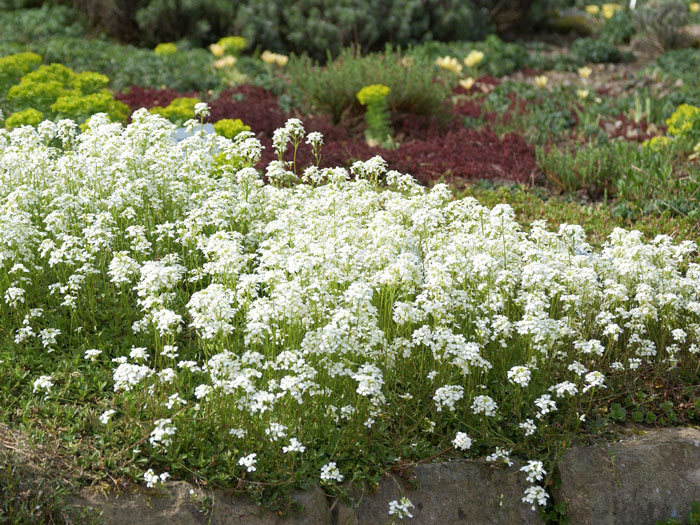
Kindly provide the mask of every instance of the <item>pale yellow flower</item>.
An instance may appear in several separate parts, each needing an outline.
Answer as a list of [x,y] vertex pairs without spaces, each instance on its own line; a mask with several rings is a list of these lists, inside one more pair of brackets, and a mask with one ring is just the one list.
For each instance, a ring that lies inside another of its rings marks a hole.
[[210,50],[212,54],[216,57],[220,57],[224,54],[225,50],[224,47],[218,44],[212,43],[209,47]]
[[586,12],[591,15],[597,15],[600,11],[600,9],[598,5],[597,5],[591,4],[593,5],[587,5],[585,8]]
[[700,3],[698,2],[694,2],[689,5],[689,9],[692,13],[696,13],[700,12]]
[[589,91],[587,90],[577,90],[577,96],[582,100],[587,98],[589,94]]
[[468,67],[473,67],[480,63],[484,58],[484,53],[480,51],[476,50],[472,50],[467,56],[464,60],[465,65]]
[[606,3],[608,4],[603,4],[602,9],[602,13],[604,18],[608,19],[612,18],[612,17],[617,10],[622,9],[622,8],[623,7],[618,4],[612,3]]
[[543,88],[547,85],[548,79],[546,75],[535,76],[535,82],[538,88]]
[[469,77],[459,81],[459,85],[465,89],[466,91],[470,91],[470,89],[474,86],[475,82],[476,82],[474,78],[470,77]]
[[587,66],[583,66],[585,67],[578,68],[578,75],[584,79],[588,79],[592,73],[592,69]]
[[462,70],[462,66],[456,58],[448,56],[443,57],[439,57],[436,61],[436,65],[444,69],[457,73],[461,73]]
[[275,54],[267,50],[262,53],[261,58],[265,63],[270,64],[274,64],[276,61],[274,54],[275,56]]
[[217,69],[232,67],[236,64],[236,58],[232,56],[228,55],[215,61],[213,66]]
[[262,53],[261,58],[265,63],[270,64],[274,64],[280,67],[285,66],[288,62],[289,58],[288,56],[270,52],[266,50]]

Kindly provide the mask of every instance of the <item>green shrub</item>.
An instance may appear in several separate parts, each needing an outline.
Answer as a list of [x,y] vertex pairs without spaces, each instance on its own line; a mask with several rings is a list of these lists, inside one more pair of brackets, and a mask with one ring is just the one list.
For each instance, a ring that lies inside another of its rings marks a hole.
[[619,48],[612,44],[603,40],[594,38],[580,38],[575,41],[571,47],[570,53],[573,57],[581,62],[588,63],[616,63],[631,60],[631,54],[627,52],[623,52]]
[[657,75],[666,80],[674,80],[681,79],[686,84],[698,86],[700,83],[700,79],[697,73],[700,69],[700,53],[695,49],[680,49],[667,51],[658,57],[649,67],[642,70],[640,74],[644,76],[653,75]]
[[[9,89],[7,99],[14,114],[8,118],[8,122],[25,122],[21,119],[33,119],[38,115],[53,119],[69,118],[79,123],[85,122],[92,114],[106,112],[113,121],[125,122],[129,112],[128,106],[115,100],[111,91],[105,88],[109,82],[109,78],[102,74],[91,72],[77,73],[61,64],[43,65],[23,76],[19,83]],[[20,116],[15,118],[16,112],[20,112]]]
[[574,154],[567,149],[561,150],[555,147],[548,150],[537,146],[536,153],[538,166],[558,189],[570,192],[585,190],[593,197],[601,197],[605,191],[610,192],[622,172],[632,161],[635,157],[635,150],[623,143],[615,142],[598,147],[590,145],[584,149],[578,149]]
[[308,108],[331,114],[335,122],[339,122],[342,116],[350,113],[359,114],[363,111],[355,95],[365,86],[373,84],[382,84],[389,87],[390,91],[387,100],[390,111],[427,115],[440,115],[444,112],[443,104],[450,91],[446,82],[438,82],[434,80],[435,68],[432,62],[422,58],[404,57],[398,52],[388,48],[385,52],[362,56],[348,49],[344,50],[337,59],[323,68],[308,58],[290,60],[288,70],[292,86],[299,91],[301,98]]
[[300,0],[293,2],[281,3],[275,0],[246,0],[235,2],[224,0],[190,0],[186,2],[174,2],[170,0],[77,0],[77,4],[91,19],[93,24],[122,39],[152,46],[158,43],[188,38],[204,43],[215,42],[221,37],[234,34],[245,37],[250,47],[288,53],[307,53],[317,60],[325,60],[327,51],[336,56],[344,46],[357,45],[364,51],[381,50],[388,41],[398,46],[433,40],[478,40],[485,37],[489,29],[487,9],[476,7],[472,1],[446,0],[350,0],[343,2],[328,0]]
[[150,109],[151,113],[160,115],[177,125],[181,125],[186,121],[194,118],[194,108],[197,103],[202,102],[198,98],[182,97],[174,99],[167,107],[156,106]]
[[30,108],[14,113],[8,117],[5,123],[5,127],[8,129],[13,129],[18,127],[27,125],[35,127],[44,120],[43,114],[39,111],[33,108]]
[[617,45],[629,42],[635,31],[635,23],[630,10],[624,9],[615,11],[612,17],[606,21],[598,36],[601,40]]
[[133,85],[155,88],[167,87],[180,91],[205,91],[215,88],[219,83],[212,65],[214,57],[210,52],[204,49],[187,49],[182,46],[176,54],[157,56],[153,50],[137,48],[129,45],[122,45],[103,39],[94,39],[86,43],[84,39],[66,38],[56,38],[44,44],[38,44],[31,49],[43,56],[47,62],[59,62],[77,71],[98,71],[109,77],[111,88],[115,91],[121,91]]
[[97,93],[106,88],[109,82],[109,78],[105,75],[98,73],[86,71],[88,72],[83,72],[76,75],[71,79],[71,86],[82,94],[90,94]]
[[21,78],[41,65],[41,57],[35,53],[25,52],[0,58],[0,98],[4,98],[10,87],[19,82]]
[[86,29],[76,11],[64,5],[53,5],[45,2],[40,8],[22,9],[8,11],[0,10],[0,27],[9,28],[0,32],[0,42],[10,42],[22,44],[35,44],[57,36],[63,36],[80,38],[84,36]]
[[503,42],[497,35],[490,35],[482,42],[455,42],[451,43],[429,42],[412,48],[407,52],[412,57],[424,57],[428,60],[433,62],[440,56],[453,56],[462,59],[467,56],[469,52],[476,50],[484,52],[484,61],[478,65],[481,72],[497,76],[502,76],[527,65],[528,54],[525,48],[520,44]]
[[676,48],[687,44],[681,28],[690,22],[690,14],[687,3],[683,0],[660,0],[658,1],[650,1],[635,11],[635,24],[639,33],[653,39],[660,47],[667,50]]
[[127,105],[114,99],[112,93],[108,91],[100,91],[102,92],[85,95],[78,92],[73,92],[57,99],[55,103],[51,105],[51,110],[58,119],[68,118],[80,123],[84,122],[92,115],[98,113],[106,113],[113,122],[125,122],[129,115],[129,109]]
[[31,107],[38,109],[43,112],[48,112],[51,106],[58,98],[67,94],[70,90],[66,83],[56,80],[36,81],[26,80],[26,76],[20,83],[11,87],[6,98],[13,106],[15,110],[24,109]]
[[213,124],[213,126],[216,133],[228,139],[233,139],[235,136],[244,131],[250,131],[251,127],[246,125],[239,119],[222,119]]

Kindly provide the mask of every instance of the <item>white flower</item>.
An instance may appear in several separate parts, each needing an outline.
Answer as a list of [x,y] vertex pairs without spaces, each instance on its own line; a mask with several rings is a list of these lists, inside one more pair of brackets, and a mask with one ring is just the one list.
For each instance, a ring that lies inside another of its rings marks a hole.
[[519,428],[523,429],[525,431],[524,434],[526,436],[530,436],[534,434],[536,432],[537,428],[532,419],[526,419],[526,421],[522,423],[519,424]]
[[12,308],[14,308],[21,304],[25,303],[25,290],[21,288],[17,287],[9,287],[5,292],[5,302]]
[[457,432],[456,436],[452,442],[455,448],[459,450],[467,450],[472,446],[472,441],[466,433],[461,432]]
[[545,394],[536,399],[534,403],[538,409],[537,418],[540,419],[549,413],[557,410],[557,406],[549,394]]
[[44,390],[47,396],[51,389],[54,385],[53,381],[53,377],[50,375],[43,375],[34,381],[33,386],[33,392],[37,392],[37,390]]
[[474,398],[471,407],[474,414],[478,414],[482,413],[486,416],[495,416],[498,407],[494,400],[490,397],[485,395],[481,395]]
[[95,361],[98,356],[101,355],[102,351],[98,349],[90,349],[85,351],[84,357],[86,360]]
[[511,383],[516,384],[522,387],[526,387],[529,383],[531,377],[531,373],[529,368],[525,366],[514,366],[508,371],[507,375],[508,379]]
[[161,446],[166,449],[171,444],[173,435],[175,435],[177,429],[172,424],[172,420],[168,418],[166,419],[160,419],[155,422],[156,426],[152,432],[149,438],[150,443],[154,446]]
[[587,392],[590,388],[598,388],[596,387],[607,388],[604,384],[605,379],[605,375],[598,371],[594,371],[586,374],[585,379],[586,384],[583,389],[583,393]]
[[288,446],[284,446],[282,449],[284,453],[296,452],[303,453],[307,448],[301,444],[296,438],[291,438]]
[[111,418],[116,412],[116,411],[112,409],[108,409],[100,415],[99,420],[103,425],[107,425],[109,422]]
[[527,462],[527,464],[520,468],[520,471],[524,472],[528,475],[526,478],[528,482],[532,483],[536,481],[541,481],[546,473],[546,472],[541,461],[533,460]]
[[496,462],[501,461],[507,465],[512,467],[513,463],[509,456],[511,451],[502,449],[500,447],[496,447],[495,451],[491,455],[486,456],[485,460],[491,462]]
[[147,377],[154,373],[151,369],[143,365],[139,365],[127,363],[122,363],[113,371],[114,389],[115,392],[120,390],[129,391]]
[[234,428],[229,431],[229,435],[230,434],[240,439],[241,439],[247,435],[247,431],[244,429],[238,428]]
[[196,117],[204,119],[210,116],[210,109],[208,104],[204,102],[200,102],[195,104],[194,109],[194,113]]
[[578,394],[578,388],[573,382],[565,381],[557,384],[549,388],[549,391],[553,391],[557,397],[563,397],[566,395],[572,396]]
[[628,361],[628,366],[630,370],[634,370],[638,369],[641,365],[642,364],[642,360],[638,358],[629,358]]
[[149,357],[145,347],[132,347],[130,351],[130,357],[137,361],[146,361]]
[[462,399],[464,395],[464,387],[457,385],[447,385],[437,389],[433,397],[436,405],[436,409],[439,413],[445,407],[452,411],[455,411],[455,403]]
[[413,518],[413,516],[410,512],[410,509],[414,507],[413,503],[406,497],[402,497],[400,501],[394,500],[389,503],[389,515],[396,516],[397,519]]
[[549,496],[543,488],[539,486],[530,486],[525,490],[524,495],[522,499],[523,503],[532,504],[531,510],[535,511],[536,507],[534,503],[542,507],[546,506]]
[[331,481],[333,480],[339,482],[343,481],[343,476],[337,467],[335,462],[330,462],[322,467],[320,477],[321,481]]
[[239,459],[238,464],[246,468],[247,472],[252,472],[256,471],[257,455],[256,453],[252,453]]
[[286,433],[287,427],[278,423],[273,422],[269,426],[265,431],[266,435],[268,435],[272,441],[276,441],[284,437],[286,437]]
[[147,470],[143,476],[146,483],[147,488],[152,488],[165,482],[170,478],[170,474],[166,472],[159,475],[156,475],[152,469]]

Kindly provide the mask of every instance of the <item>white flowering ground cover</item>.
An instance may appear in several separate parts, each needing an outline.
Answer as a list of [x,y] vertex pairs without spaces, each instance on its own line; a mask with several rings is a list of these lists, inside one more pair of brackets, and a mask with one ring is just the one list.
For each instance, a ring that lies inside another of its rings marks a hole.
[[[140,110],[126,129],[97,115],[82,135],[67,121],[0,132],[0,368],[4,414],[16,423],[56,429],[69,448],[87,441],[103,458],[94,467],[156,485],[172,477],[249,490],[268,501],[291,488],[319,483],[332,492],[346,481],[377,478],[394,464],[461,457],[508,463],[517,456],[531,485],[521,499],[531,506],[546,504],[552,457],[571,434],[577,432],[600,398],[621,385],[632,393],[642,371],[662,378],[670,369],[697,364],[700,332],[700,266],[693,261],[696,244],[661,236],[646,244],[639,233],[616,230],[602,250],[592,251],[580,226],[566,225],[551,233],[541,221],[522,231],[508,206],[484,207],[472,198],[455,200],[446,185],[423,189],[409,176],[387,171],[381,158],[354,164],[352,170],[308,168],[297,182],[289,164],[275,162],[267,169],[268,185],[254,168],[261,146],[249,132],[232,141],[202,132],[191,122],[192,136],[176,144],[171,123]],[[322,140],[293,120],[275,135],[279,152],[306,139],[319,150]],[[409,518],[411,502],[402,500],[386,510],[394,517]]]

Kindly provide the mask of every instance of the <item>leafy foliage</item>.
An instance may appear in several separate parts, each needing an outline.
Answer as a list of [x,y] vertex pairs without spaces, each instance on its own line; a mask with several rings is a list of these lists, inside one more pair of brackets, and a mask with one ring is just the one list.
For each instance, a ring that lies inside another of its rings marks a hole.
[[339,122],[344,115],[362,113],[356,95],[364,86],[374,84],[383,84],[391,90],[386,100],[391,111],[423,115],[433,115],[438,116],[442,113],[444,101],[449,93],[449,86],[444,82],[436,81],[433,64],[424,59],[406,59],[400,52],[387,48],[384,53],[376,53],[362,56],[351,50],[344,50],[339,57],[323,68],[318,64],[307,58],[292,60],[289,65],[289,72],[291,83],[298,92],[308,108],[330,114],[335,122]]

